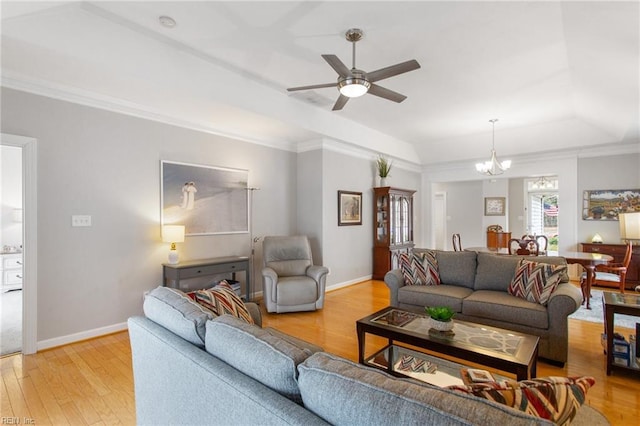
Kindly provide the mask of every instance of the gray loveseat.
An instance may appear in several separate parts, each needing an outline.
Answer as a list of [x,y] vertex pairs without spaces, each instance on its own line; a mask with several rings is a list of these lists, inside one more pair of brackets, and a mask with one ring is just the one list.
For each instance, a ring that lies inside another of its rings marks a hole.
[[[358,425],[425,424],[469,425],[478,424],[540,425],[551,423],[490,401],[420,383],[410,379],[401,379],[324,352],[318,347],[272,329],[248,324],[228,314],[212,319],[197,308],[167,291],[155,289],[145,300],[145,317],[131,317],[128,322],[132,350],[137,424],[143,425],[204,424],[239,425]],[[596,411],[587,406],[580,408],[573,424],[607,424],[606,420]],[[259,312],[254,305],[249,309],[256,323],[260,324]]]
[[[568,356],[568,317],[579,308],[582,302],[582,297],[579,289],[568,282],[570,278],[565,274],[546,306],[513,296],[506,291],[515,274],[516,268],[522,256],[510,256],[470,251],[441,251],[435,250],[441,284],[436,286],[405,285],[401,271],[397,269],[390,271],[383,278],[390,291],[390,302],[392,306],[423,313],[426,306],[450,306],[456,313],[455,318],[540,336],[539,356],[559,364],[565,364]],[[543,256],[523,257],[536,262],[567,265],[563,257]]]

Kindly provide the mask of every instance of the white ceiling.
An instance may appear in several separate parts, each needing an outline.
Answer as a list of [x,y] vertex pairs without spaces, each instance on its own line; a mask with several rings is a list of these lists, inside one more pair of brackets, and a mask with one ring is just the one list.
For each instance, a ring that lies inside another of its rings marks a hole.
[[[618,146],[640,141],[640,2],[601,1],[574,2],[442,1],[387,2],[371,1],[282,2],[160,1],[127,2],[2,2],[2,85],[118,110],[287,149],[298,149],[298,145],[320,140],[341,142],[422,165],[487,160],[491,145],[491,118],[499,118],[494,137],[499,158],[559,150]],[[400,105],[371,95],[350,100],[342,111],[330,111],[339,93],[333,88],[289,93],[285,88],[336,81],[336,74],[319,55],[335,54],[351,67],[351,44],[344,39],[344,32],[351,27],[361,28],[366,36],[357,45],[357,68],[370,71],[415,58],[421,65],[421,69],[380,81],[379,85],[409,96]],[[163,28],[157,20],[163,14],[177,20],[176,28]]]

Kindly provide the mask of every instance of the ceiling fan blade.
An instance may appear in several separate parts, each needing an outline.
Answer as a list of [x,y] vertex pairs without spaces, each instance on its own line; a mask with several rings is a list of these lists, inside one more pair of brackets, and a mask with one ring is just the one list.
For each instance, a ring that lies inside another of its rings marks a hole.
[[335,55],[322,54],[324,55],[321,55],[330,66],[337,72],[340,77],[346,77],[350,75],[350,71],[344,63]]
[[332,83],[320,84],[316,85],[302,86],[290,88],[287,88],[287,91],[292,91],[305,90],[321,88],[336,87],[337,87],[337,83]]
[[368,73],[367,74],[367,79],[371,82],[379,81],[390,77],[404,73],[415,70],[420,68],[419,63],[415,60],[410,60],[405,62],[390,66]]
[[407,98],[406,96],[391,90],[385,88],[375,84],[372,84],[367,93],[393,101],[399,103],[403,101]]
[[341,110],[345,105],[349,99],[349,97],[342,95],[340,95],[333,107],[332,110],[332,111]]

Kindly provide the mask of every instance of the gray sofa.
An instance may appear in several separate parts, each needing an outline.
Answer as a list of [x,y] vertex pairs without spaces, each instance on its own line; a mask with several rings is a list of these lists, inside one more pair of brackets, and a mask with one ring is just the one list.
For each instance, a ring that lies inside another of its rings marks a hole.
[[[144,425],[174,424],[197,425],[213,424],[230,425],[372,425],[405,424],[470,425],[479,424],[540,425],[552,423],[484,399],[428,385],[409,379],[401,379],[324,352],[318,347],[272,329],[248,324],[228,314],[212,319],[206,314],[166,291],[155,289],[145,300],[144,310],[146,317],[132,317],[128,321],[132,353],[137,424]],[[609,424],[598,412],[586,406],[579,409],[573,424]],[[255,322],[260,325],[259,311],[254,306],[250,309]]]
[[405,285],[401,271],[397,269],[388,272],[383,279],[390,290],[390,305],[417,312],[424,313],[425,306],[450,306],[456,313],[455,318],[540,336],[539,356],[558,364],[565,364],[568,356],[568,317],[579,308],[582,302],[582,297],[579,289],[568,282],[570,278],[565,274],[546,306],[511,295],[506,291],[515,274],[518,262],[523,258],[538,262],[567,265],[563,257],[545,256],[510,256],[470,251],[441,251],[435,250],[441,284],[436,286]]

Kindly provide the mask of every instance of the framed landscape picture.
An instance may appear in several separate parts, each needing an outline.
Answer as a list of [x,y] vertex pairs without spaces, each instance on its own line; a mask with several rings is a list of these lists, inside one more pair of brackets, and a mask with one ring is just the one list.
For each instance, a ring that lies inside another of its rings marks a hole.
[[583,197],[582,216],[583,220],[603,220],[618,221],[618,215],[621,213],[640,212],[640,189],[632,189],[628,190],[584,190]]
[[248,170],[243,170],[166,161],[161,161],[161,225],[177,224],[185,226],[185,235],[198,235],[244,233],[248,233]]
[[506,204],[506,197],[485,197],[484,199],[485,203],[484,208],[484,216],[505,216]]
[[339,190],[338,193],[338,226],[355,225],[362,225],[362,193],[360,192],[343,191]]

